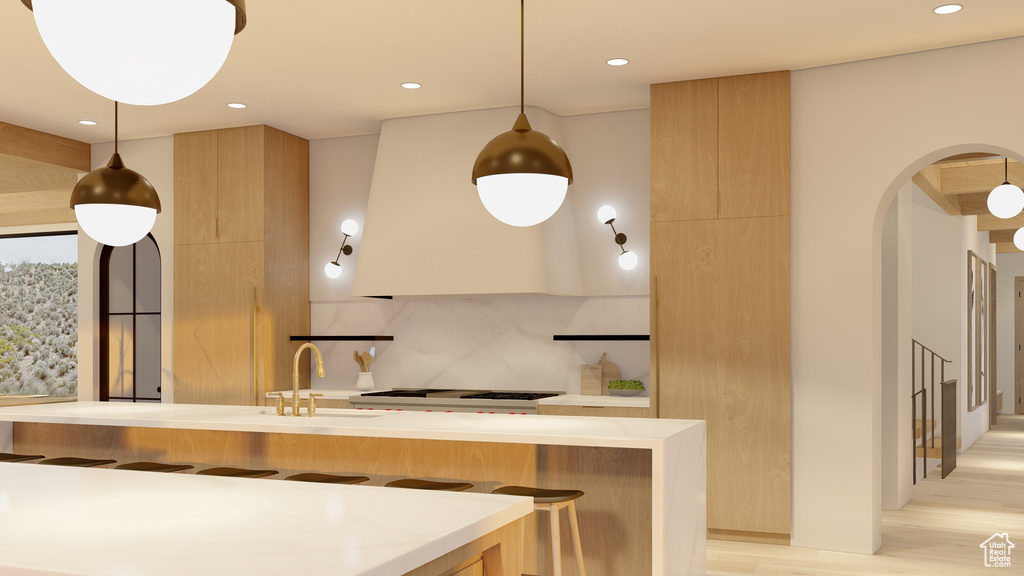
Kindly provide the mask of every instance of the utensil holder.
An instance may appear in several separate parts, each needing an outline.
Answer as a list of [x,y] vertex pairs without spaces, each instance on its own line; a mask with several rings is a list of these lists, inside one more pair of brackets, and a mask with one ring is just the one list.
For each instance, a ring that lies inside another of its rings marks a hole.
[[366,391],[373,390],[374,385],[372,377],[372,372],[360,372],[357,378],[356,383],[356,389],[362,391]]

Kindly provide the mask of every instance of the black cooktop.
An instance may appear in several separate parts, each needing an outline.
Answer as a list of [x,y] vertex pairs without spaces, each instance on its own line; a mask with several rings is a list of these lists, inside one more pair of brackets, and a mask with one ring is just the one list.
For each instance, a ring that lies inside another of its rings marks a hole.
[[361,396],[390,397],[417,398],[451,398],[474,399],[517,400],[534,400],[559,395],[552,392],[539,393],[523,392],[499,392],[475,390],[429,389],[397,389],[388,391],[362,393]]

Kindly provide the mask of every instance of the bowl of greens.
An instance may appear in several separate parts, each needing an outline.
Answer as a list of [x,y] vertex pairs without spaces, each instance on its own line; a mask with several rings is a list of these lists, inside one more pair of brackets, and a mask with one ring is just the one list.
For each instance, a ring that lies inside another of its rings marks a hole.
[[609,382],[608,386],[609,394],[617,396],[633,396],[642,393],[645,389],[644,383],[638,380],[613,380]]

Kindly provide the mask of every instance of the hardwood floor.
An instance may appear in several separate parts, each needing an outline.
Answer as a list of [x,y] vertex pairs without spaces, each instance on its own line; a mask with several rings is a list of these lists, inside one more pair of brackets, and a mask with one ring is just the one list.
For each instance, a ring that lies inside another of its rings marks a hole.
[[[1024,574],[1024,415],[999,415],[999,424],[958,457],[958,467],[945,480],[934,478],[918,481],[911,500],[901,511],[882,511],[883,537],[881,549],[872,556],[787,547],[717,541],[707,541],[708,576],[771,575],[842,576],[853,575],[896,575],[945,576],[1013,574]],[[1012,568],[985,568],[983,561],[983,552],[979,545],[997,532],[1007,533],[1019,552],[1011,554]]]

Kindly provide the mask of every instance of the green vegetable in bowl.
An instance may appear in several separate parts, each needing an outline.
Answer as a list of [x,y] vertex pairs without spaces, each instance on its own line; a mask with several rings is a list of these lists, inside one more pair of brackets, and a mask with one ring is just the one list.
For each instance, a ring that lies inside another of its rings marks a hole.
[[623,390],[645,390],[645,386],[643,382],[638,380],[611,380],[608,385],[608,389]]

